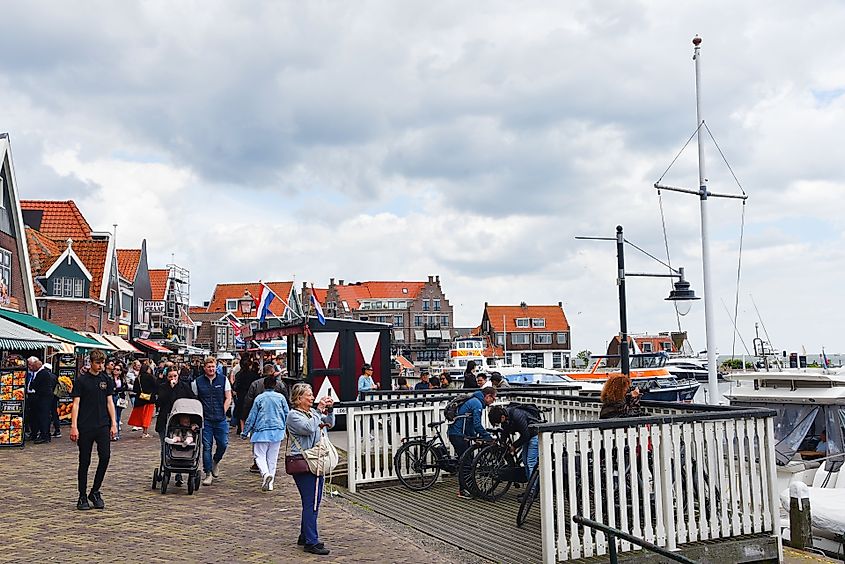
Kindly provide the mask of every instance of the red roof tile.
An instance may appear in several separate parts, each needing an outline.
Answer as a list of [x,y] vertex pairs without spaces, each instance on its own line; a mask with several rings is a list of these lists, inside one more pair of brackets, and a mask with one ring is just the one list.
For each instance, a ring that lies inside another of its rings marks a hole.
[[141,249],[117,249],[117,256],[118,268],[120,275],[131,282],[134,282],[141,256]]
[[152,292],[151,300],[165,300],[165,296],[166,292],[169,275],[169,269],[149,269],[149,275]]
[[[210,304],[207,311],[225,313],[226,311],[226,300],[234,299],[238,300],[243,297],[245,289],[249,292],[255,300],[259,300],[262,289],[261,282],[253,282],[249,283],[232,283],[218,284],[215,288]],[[284,282],[267,282],[265,283],[276,295],[279,299],[274,300],[270,306],[271,313],[277,316],[282,316],[292,289],[293,282],[288,281]]]
[[[100,301],[101,287],[108,254],[108,240],[81,239],[72,241],[72,249],[92,276],[89,292],[89,298]],[[42,276],[47,272],[66,249],[66,245],[48,238],[44,234],[26,226],[26,233],[32,273],[33,277]],[[40,289],[36,284],[36,295],[43,295]]]
[[103,276],[107,260],[109,243],[108,240],[81,240],[73,242],[72,249],[80,259],[91,274],[92,278],[89,294],[91,299],[100,300],[101,292],[101,287],[103,283]]
[[189,315],[201,314],[209,312],[206,306],[189,306]]
[[524,331],[535,332],[539,329],[532,326],[526,327],[517,327],[515,320],[519,318],[545,318],[545,325],[544,330],[550,332],[571,330],[561,305],[547,306],[530,305],[524,306],[493,306],[487,305],[485,310],[493,331],[502,332],[502,322],[504,316],[507,332],[513,332]]
[[71,238],[75,240],[90,239],[92,230],[90,226],[78,208],[73,200],[61,201],[21,200],[20,204],[21,210],[39,210],[43,212],[41,222],[38,231],[50,238],[61,240]]
[[367,281],[351,284],[339,285],[335,286],[340,301],[346,301],[352,309],[360,309],[360,300],[373,299],[416,299],[426,282],[386,281]]

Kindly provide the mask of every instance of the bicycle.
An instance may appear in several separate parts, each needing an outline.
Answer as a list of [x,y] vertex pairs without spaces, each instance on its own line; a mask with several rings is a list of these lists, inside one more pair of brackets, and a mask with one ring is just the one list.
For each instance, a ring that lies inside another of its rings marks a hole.
[[[446,421],[437,421],[426,424],[428,428],[437,429],[436,433],[429,439],[422,437],[404,439],[404,444],[397,450],[393,460],[395,473],[401,484],[413,491],[423,491],[432,487],[438,480],[441,470],[453,473],[459,468],[459,459],[452,456],[442,436],[440,428]],[[456,419],[468,417],[464,415]]]
[[520,461],[522,457],[511,452],[513,444],[509,434],[498,428],[491,431],[496,437],[493,442],[482,447],[472,462],[468,481],[470,492],[477,492],[479,497],[487,501],[494,501],[499,499],[515,484],[521,484],[526,482],[525,471]]

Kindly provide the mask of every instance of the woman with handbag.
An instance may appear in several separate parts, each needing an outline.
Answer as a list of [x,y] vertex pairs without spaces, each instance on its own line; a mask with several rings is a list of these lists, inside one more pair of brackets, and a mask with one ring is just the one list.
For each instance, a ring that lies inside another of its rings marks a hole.
[[148,366],[143,366],[134,383],[134,390],[136,394],[136,398],[135,405],[130,415],[128,422],[129,425],[142,428],[143,431],[142,438],[149,438],[150,436],[148,432],[155,409],[155,401],[156,381]]
[[319,459],[323,447],[327,446],[333,450],[325,434],[324,429],[333,427],[335,420],[332,410],[333,400],[329,397],[323,398],[313,409],[314,395],[310,385],[298,382],[291,391],[291,403],[293,407],[287,418],[286,424],[291,452],[285,459],[286,471],[292,474],[301,498],[302,510],[300,534],[296,544],[304,546],[305,552],[320,555],[328,555],[330,551],[320,542],[317,527],[318,512],[324,482],[325,468],[312,468],[314,449]]
[[117,433],[111,440],[116,441],[120,439],[121,423],[121,418],[122,412],[128,405],[126,394],[128,388],[128,384],[125,376],[123,372],[123,365],[120,363],[115,363],[111,373],[114,383],[114,393],[112,397],[115,405],[115,415],[117,426]]

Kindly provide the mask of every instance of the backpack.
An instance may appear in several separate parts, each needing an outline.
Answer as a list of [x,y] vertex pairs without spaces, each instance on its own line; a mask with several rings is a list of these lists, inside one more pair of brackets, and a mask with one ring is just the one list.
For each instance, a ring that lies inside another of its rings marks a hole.
[[530,424],[545,422],[542,414],[537,406],[533,404],[527,404],[515,402],[510,402],[507,407],[508,410],[515,409],[520,409],[527,413]]
[[451,423],[455,421],[458,415],[458,409],[474,396],[471,394],[464,394],[456,397],[449,401],[444,409],[444,416],[447,421]]

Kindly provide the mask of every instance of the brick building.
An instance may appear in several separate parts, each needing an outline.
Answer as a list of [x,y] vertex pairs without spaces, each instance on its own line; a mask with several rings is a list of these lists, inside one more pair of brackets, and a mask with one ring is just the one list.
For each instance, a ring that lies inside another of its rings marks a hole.
[[343,280],[331,279],[322,305],[326,316],[392,324],[392,353],[402,355],[416,363],[440,362],[447,358],[453,335],[452,329],[454,325],[453,308],[442,289],[439,276],[429,276],[427,281],[370,281],[345,284]]
[[119,335],[121,313],[119,275],[113,235],[109,232],[94,232],[73,201],[45,201],[23,200],[21,206],[30,258],[30,266],[39,317],[73,330]]
[[[630,352],[634,353],[638,352],[647,353],[662,351],[669,353],[677,352],[676,344],[671,333],[667,332],[662,332],[656,335],[629,335],[630,348]],[[610,340],[607,351],[607,355],[620,355],[620,340],[619,335],[616,335]]]
[[538,305],[528,305],[524,302],[517,306],[491,306],[486,302],[479,333],[488,337],[493,344],[504,349],[507,364],[527,367],[564,368],[571,366],[571,342],[570,327],[560,301],[556,306]]
[[27,243],[15,176],[8,134],[2,133],[0,137],[0,199],[0,273],[0,308],[33,314],[37,312],[34,289],[30,273],[30,262]]

